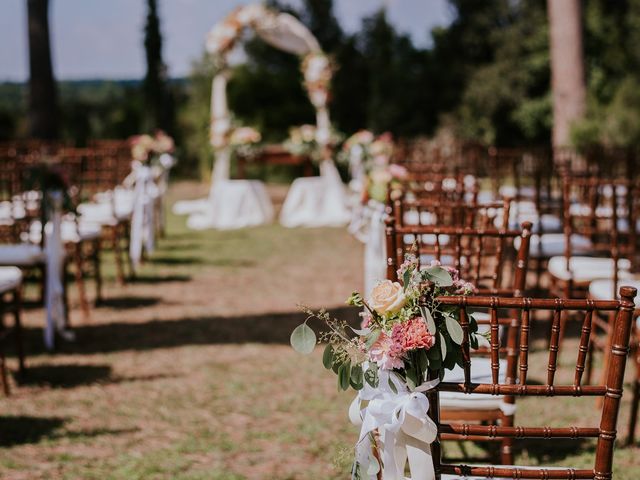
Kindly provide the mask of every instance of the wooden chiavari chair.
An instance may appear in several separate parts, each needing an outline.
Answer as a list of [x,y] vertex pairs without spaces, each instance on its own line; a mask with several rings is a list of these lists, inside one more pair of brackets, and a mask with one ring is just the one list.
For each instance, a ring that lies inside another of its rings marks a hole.
[[477,203],[478,187],[475,177],[464,172],[460,171],[452,174],[446,173],[427,173],[423,172],[415,173],[410,172],[408,178],[402,181],[402,185],[401,189],[405,192],[405,198],[426,199],[439,200],[443,202],[462,202]]
[[84,159],[82,177],[79,194],[81,201],[78,208],[81,220],[90,224],[98,225],[102,228],[104,241],[111,247],[114,252],[116,263],[116,273],[119,284],[123,284],[125,280],[125,257],[128,251],[130,220],[132,213],[132,199],[129,191],[121,186],[130,172],[130,161],[128,149],[126,158],[122,148],[86,148],[81,153]]
[[[623,286],[620,290],[621,300],[603,301],[581,300],[483,297],[439,297],[438,301],[445,306],[460,307],[459,319],[464,333],[462,345],[464,378],[462,382],[441,382],[435,391],[428,394],[430,401],[429,414],[438,426],[439,438],[431,445],[437,479],[450,480],[465,477],[488,478],[555,479],[573,480],[580,479],[607,480],[612,478],[613,455],[617,421],[629,344],[636,289]],[[592,427],[571,426],[567,427],[546,427],[480,425],[445,423],[440,412],[440,397],[445,391],[467,395],[471,399],[489,395],[510,395],[520,397],[534,397],[551,404],[554,397],[603,397],[599,425]],[[440,442],[444,435],[469,440],[489,440],[498,438],[569,439],[597,439],[594,468],[562,468],[495,465],[481,466],[459,465],[443,463]],[[472,380],[472,365],[476,360],[470,353],[468,308],[489,308],[491,315],[491,381],[479,383]],[[608,362],[604,381],[597,385],[584,385],[583,380],[594,316],[608,311],[615,316],[610,344],[607,350]],[[538,312],[554,312],[554,327],[550,342],[546,382],[542,385],[528,382],[531,321]],[[566,384],[558,384],[556,377],[559,349],[559,329],[561,316],[571,312],[584,312],[584,316],[573,381]],[[500,375],[500,352],[497,334],[499,308],[517,312],[520,337],[518,341],[518,377],[508,375],[503,381]]]
[[[615,297],[615,288],[621,280],[630,279],[631,259],[634,255],[637,238],[636,227],[637,199],[639,191],[638,184],[624,179],[618,180],[608,180],[595,177],[581,177],[564,176],[564,254],[551,257],[548,266],[551,281],[550,288],[551,295],[567,298],[584,298],[587,294],[590,283],[599,279],[609,279],[614,281],[607,298]],[[561,325],[561,341],[564,336],[567,319],[565,316]],[[583,247],[579,249],[575,248],[577,239],[584,243]]]
[[[487,209],[482,210],[483,206],[466,205],[466,213],[463,204],[452,208],[453,217],[473,225],[491,224],[490,228],[478,228],[455,226],[425,225],[403,225],[404,213],[403,202],[399,200],[394,203],[393,215],[388,217],[386,231],[388,262],[387,278],[397,282],[397,269],[404,259],[405,255],[417,247],[417,256],[421,266],[432,260],[438,260],[442,265],[455,267],[460,273],[461,278],[474,284],[482,295],[522,296],[525,284],[531,224],[525,223],[522,232],[495,228],[493,219],[487,222]],[[467,421],[496,424],[507,426],[514,425],[514,396],[506,396],[475,405],[455,395],[445,401],[444,417],[453,421]],[[517,333],[514,317],[501,317],[499,321],[502,335],[500,348],[505,352],[511,352],[505,363],[506,374],[515,375],[516,361],[513,355]],[[512,439],[501,439],[501,450],[500,455],[502,463],[509,464],[513,462]],[[488,313],[476,312],[474,316],[481,330],[490,327]],[[506,223],[508,216],[508,199],[502,204],[498,203],[493,209],[503,208],[502,221]],[[485,360],[474,375],[485,376],[490,364]],[[512,259],[514,238],[521,238],[517,259]],[[481,347],[476,354],[486,355],[486,348]]]

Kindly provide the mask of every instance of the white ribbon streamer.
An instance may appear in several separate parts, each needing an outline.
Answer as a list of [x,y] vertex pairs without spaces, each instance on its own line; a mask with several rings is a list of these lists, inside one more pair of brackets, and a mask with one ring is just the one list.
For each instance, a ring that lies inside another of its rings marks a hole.
[[[356,447],[356,460],[365,479],[376,480],[378,471],[373,457],[371,436],[377,434],[376,447],[382,462],[381,466],[384,480],[406,480],[404,473],[407,460],[412,477],[418,480],[434,480],[435,474],[429,444],[435,440],[437,435],[437,427],[427,414],[429,402],[424,393],[436,387],[439,382],[438,378],[424,383],[411,392],[406,385],[395,373],[379,370],[379,386],[374,388],[366,384],[353,401],[349,410],[349,416],[352,423],[361,426],[360,436]],[[395,391],[389,386],[390,381],[395,387]]]
[[62,207],[63,195],[61,191],[53,191],[48,193],[49,207],[46,212],[51,228],[45,228],[46,286],[46,324],[44,332],[44,340],[47,350],[53,350],[55,343],[55,332],[64,333],[65,325],[64,286],[63,281],[65,252],[61,237]]
[[130,256],[131,262],[134,270],[140,265],[142,257],[143,249],[148,253],[153,252],[155,244],[155,221],[154,202],[158,195],[158,189],[153,179],[151,168],[138,162],[134,162],[133,167],[133,171],[135,176],[134,197],[134,203],[131,221]]

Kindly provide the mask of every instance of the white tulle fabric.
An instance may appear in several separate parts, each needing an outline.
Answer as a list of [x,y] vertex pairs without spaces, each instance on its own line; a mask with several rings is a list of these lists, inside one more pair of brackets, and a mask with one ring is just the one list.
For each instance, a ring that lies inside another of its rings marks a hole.
[[160,194],[158,186],[155,182],[152,170],[149,166],[136,162],[133,164],[134,182],[134,191],[133,210],[131,218],[130,248],[129,252],[132,266],[135,270],[141,263],[143,251],[150,253],[154,252],[155,244],[155,212],[155,203]]
[[52,350],[55,345],[55,335],[56,331],[66,337],[63,275],[64,271],[64,246],[61,238],[62,206],[63,196],[61,191],[49,192],[49,208],[47,212],[48,219],[52,227],[45,230],[45,253],[46,275],[46,296],[45,300],[46,312],[46,323],[44,331],[44,341],[47,349]]
[[385,205],[372,199],[365,205],[359,205],[354,208],[350,223],[348,228],[349,232],[359,240],[365,244],[364,259],[364,292],[370,292],[376,284],[386,278],[386,267],[387,259],[385,229]]
[[217,229],[224,230],[236,229],[267,224],[273,221],[274,213],[273,206],[263,183],[255,180],[229,180],[230,160],[230,153],[228,147],[219,151],[212,176],[212,182],[209,195],[206,199],[202,199],[191,201],[180,201],[175,204],[173,210],[177,214],[189,214],[186,225],[193,230]]
[[298,178],[293,182],[285,200],[280,216],[280,222],[283,226],[291,228],[296,227],[313,227],[344,226],[350,221],[350,215],[345,188],[332,160],[323,160],[320,166],[320,176],[316,177]]

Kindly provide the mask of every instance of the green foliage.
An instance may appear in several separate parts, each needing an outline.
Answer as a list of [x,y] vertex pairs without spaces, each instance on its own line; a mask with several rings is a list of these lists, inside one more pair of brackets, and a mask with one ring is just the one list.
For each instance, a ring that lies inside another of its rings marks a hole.
[[314,350],[316,343],[316,336],[313,330],[305,322],[294,329],[290,338],[290,342],[293,348],[300,353],[305,354],[310,354]]

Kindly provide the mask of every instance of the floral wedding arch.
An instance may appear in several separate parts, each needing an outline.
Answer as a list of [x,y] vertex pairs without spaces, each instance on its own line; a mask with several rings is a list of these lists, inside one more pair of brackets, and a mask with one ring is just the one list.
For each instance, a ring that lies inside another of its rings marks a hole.
[[274,11],[261,4],[251,4],[236,9],[223,20],[211,29],[206,38],[206,51],[217,60],[218,70],[212,81],[210,140],[216,159],[213,167],[211,189],[208,199],[193,202],[179,202],[173,210],[177,213],[191,213],[187,224],[193,228],[238,228],[269,223],[273,217],[273,209],[263,184],[257,181],[239,180],[230,180],[231,139],[234,131],[227,102],[227,83],[231,76],[228,60],[231,52],[246,30],[250,29],[263,40],[274,47],[300,57],[302,61],[303,82],[316,113],[316,140],[324,155],[320,167],[321,177],[301,178],[294,181],[280,216],[281,222],[287,226],[311,226],[345,224],[348,219],[342,184],[326,146],[330,142],[331,128],[328,110],[329,90],[332,74],[331,62],[321,49],[317,40],[301,22],[290,14]]
[[332,71],[329,59],[322,51],[316,39],[302,23],[290,14],[274,12],[261,4],[253,4],[236,9],[221,23],[214,26],[207,36],[206,47],[208,53],[217,57],[220,64],[220,72],[213,78],[211,116],[211,141],[214,148],[222,148],[226,146],[231,128],[226,98],[226,84],[229,77],[227,62],[229,54],[246,29],[251,29],[263,40],[274,47],[302,58],[302,69],[304,76],[304,84],[311,102],[316,109],[317,129],[317,140],[319,144],[326,144],[329,138],[330,122],[327,107]]

